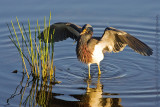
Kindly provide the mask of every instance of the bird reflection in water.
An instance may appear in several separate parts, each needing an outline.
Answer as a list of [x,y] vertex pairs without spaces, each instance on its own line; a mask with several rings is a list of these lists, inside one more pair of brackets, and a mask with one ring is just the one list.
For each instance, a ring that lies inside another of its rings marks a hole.
[[[87,79],[86,81],[87,87],[85,88],[77,88],[80,89],[85,90],[87,91],[83,94],[70,94],[69,97],[72,97],[76,100],[72,101],[68,101],[67,98],[62,100],[63,99],[58,98],[58,96],[64,96],[64,94],[60,93],[54,93],[54,91],[56,88],[54,89],[56,81],[49,82],[45,81],[44,80],[40,83],[39,79],[32,79],[30,82],[29,80],[25,81],[23,75],[21,82],[20,80],[20,84],[16,87],[15,91],[11,96],[11,97],[7,99],[7,105],[12,105],[10,100],[12,100],[15,98],[20,97],[17,99],[20,99],[19,106],[33,106],[52,107],[123,107],[121,104],[121,98],[117,98],[118,93],[107,93],[103,92],[103,86],[100,81],[100,74],[95,84],[91,79]],[[90,88],[93,87],[95,88]]]
[[[110,96],[120,95],[115,93],[114,94],[106,93],[103,92],[103,86],[100,81],[100,74],[98,77],[97,83],[95,84],[95,88],[90,88],[90,84],[93,82],[89,79],[88,81],[87,79],[87,87],[85,95],[82,96],[82,105],[90,107],[124,107],[120,104],[121,102],[121,98],[110,98]],[[108,98],[104,98],[105,95]]]
[[[89,87],[92,85],[93,86],[92,84],[94,84],[91,79],[87,79],[86,81],[87,87],[82,89],[87,91],[83,94],[79,95],[75,94],[77,95],[69,95],[78,101],[67,101],[67,98],[65,102],[65,100],[57,99],[56,96],[60,96],[64,96],[61,94],[55,93],[52,95],[56,95],[54,96],[52,96],[49,102],[50,102],[49,106],[52,107],[56,106],[61,107],[65,107],[63,106],[68,107],[124,107],[121,104],[121,98],[110,98],[111,96],[113,97],[117,97],[115,96],[120,94],[114,93],[104,93],[103,90],[103,86],[100,81],[100,74],[95,85],[94,86],[96,88],[94,88]],[[105,99],[104,97],[105,95]]]

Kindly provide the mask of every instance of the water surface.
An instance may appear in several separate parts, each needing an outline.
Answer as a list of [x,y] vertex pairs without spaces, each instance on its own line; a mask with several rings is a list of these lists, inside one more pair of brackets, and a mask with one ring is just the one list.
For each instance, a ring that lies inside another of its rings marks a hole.
[[[13,1],[3,1],[0,5],[0,63],[0,102],[0,106],[15,107],[20,105],[24,106],[28,106],[32,104],[38,106],[44,106],[45,104],[51,106],[80,106],[111,107],[160,107],[160,89],[159,56],[159,17],[160,9],[158,0],[153,1],[149,0],[140,0],[128,1],[130,0],[112,1],[83,1],[85,0],[77,1],[72,0],[70,1],[63,1],[59,0],[51,1],[52,0],[44,1],[24,1],[17,0]],[[38,19],[42,31],[43,29],[44,16],[47,16],[47,22],[50,10],[52,14],[51,23],[60,22],[71,22],[82,26],[87,23],[91,24],[94,28],[94,36],[101,36],[108,25],[125,31],[131,34],[147,44],[153,49],[153,55],[149,57],[139,55],[128,47],[125,48],[123,52],[105,54],[105,58],[101,63],[101,68],[102,74],[98,77],[98,70],[96,65],[91,65],[91,72],[92,80],[88,79],[88,67],[77,60],[75,50],[76,45],[73,45],[73,40],[69,39],[55,44],[54,63],[56,67],[56,80],[62,82],[59,84],[51,84],[44,87],[40,80],[30,80],[28,82],[25,76],[23,81],[23,79],[21,59],[16,49],[8,37],[10,34],[6,25],[7,22],[11,26],[10,22],[12,19],[18,32],[18,27],[16,24],[16,16],[18,17],[19,21],[24,23],[27,29],[28,18],[30,19],[31,25],[31,30],[34,31],[37,19]],[[32,94],[34,87],[37,88],[37,95],[40,99],[42,88],[46,89],[43,93],[43,95],[49,95],[43,98],[48,100],[43,104],[36,98],[31,98],[28,96]],[[15,70],[19,70],[17,74],[10,73]],[[22,100],[21,102],[22,95],[24,95]],[[28,97],[30,100],[26,100]]]

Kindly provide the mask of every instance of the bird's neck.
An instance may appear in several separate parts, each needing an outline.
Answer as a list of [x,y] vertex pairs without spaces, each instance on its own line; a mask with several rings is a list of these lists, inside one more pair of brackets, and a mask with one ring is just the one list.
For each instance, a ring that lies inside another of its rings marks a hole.
[[83,36],[82,34],[79,40],[80,43],[85,44],[86,43],[91,39],[92,35],[93,34],[84,34]]

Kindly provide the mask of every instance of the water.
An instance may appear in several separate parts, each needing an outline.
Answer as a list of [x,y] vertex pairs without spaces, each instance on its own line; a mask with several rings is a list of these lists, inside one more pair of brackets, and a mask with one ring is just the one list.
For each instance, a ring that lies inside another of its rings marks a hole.
[[[160,9],[158,0],[153,1],[149,0],[140,0],[128,1],[130,0],[112,1],[83,1],[85,0],[77,1],[72,0],[70,1],[50,0],[46,1],[24,1],[17,0],[8,2],[6,1],[1,2],[0,9],[0,65],[0,106],[12,107],[25,106],[25,102],[27,102],[26,107],[32,104],[38,106],[44,106],[44,105],[61,107],[66,106],[92,106],[99,107],[103,106],[108,107],[160,107],[160,89],[159,56],[159,19]],[[154,53],[149,57],[142,56],[134,52],[128,47],[125,48],[123,52],[118,53],[106,54],[104,59],[101,63],[102,76],[98,77],[98,69],[96,65],[91,65],[91,73],[92,79],[88,80],[88,67],[77,60],[75,50],[76,45],[73,45],[73,40],[69,39],[65,41],[57,43],[55,45],[54,65],[56,66],[56,80],[62,82],[59,84],[52,84],[48,86],[42,86],[41,80],[33,81],[30,79],[28,82],[25,76],[23,81],[23,79],[21,59],[16,49],[8,37],[10,34],[6,25],[6,23],[10,24],[11,19],[18,31],[18,27],[16,24],[16,16],[18,17],[19,21],[24,23],[27,28],[28,19],[29,17],[31,24],[31,30],[34,31],[34,27],[36,27],[37,18],[42,28],[43,24],[44,16],[49,16],[50,10],[52,13],[52,18],[51,23],[60,22],[71,22],[82,26],[87,23],[91,24],[94,28],[94,36],[101,36],[106,26],[111,26],[126,31],[144,42],[152,48]],[[38,98],[33,98],[29,96],[34,94],[34,88],[37,89],[39,100],[41,95],[46,95],[44,103],[39,102]],[[15,70],[18,70],[18,74],[10,73]],[[41,91],[43,87],[46,91]],[[35,85],[39,83],[39,86]]]

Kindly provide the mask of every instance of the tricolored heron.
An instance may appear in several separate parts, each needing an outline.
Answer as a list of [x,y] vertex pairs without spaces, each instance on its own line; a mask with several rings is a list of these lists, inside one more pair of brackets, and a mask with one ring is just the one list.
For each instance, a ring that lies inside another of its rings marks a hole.
[[[145,56],[149,56],[152,55],[153,51],[151,48],[141,41],[136,38],[132,36],[128,33],[120,30],[118,30],[112,27],[108,27],[105,29],[103,34],[102,37],[92,37],[93,33],[93,28],[90,24],[86,24],[82,27],[78,25],[71,23],[65,23],[61,22],[59,23],[51,24],[49,34],[50,32],[49,43],[51,40],[51,34],[53,34],[53,30],[55,31],[54,34],[53,39],[54,37],[54,42],[56,42],[64,40],[70,37],[71,38],[76,40],[77,42],[76,50],[77,58],[82,62],[88,65],[88,74],[90,79],[90,65],[94,63],[96,63],[98,66],[99,74],[101,74],[100,66],[100,62],[104,59],[104,53],[107,52],[114,52],[116,53],[122,51],[127,45],[136,52],[140,54]],[[41,34],[41,38],[44,39],[43,32]]]

